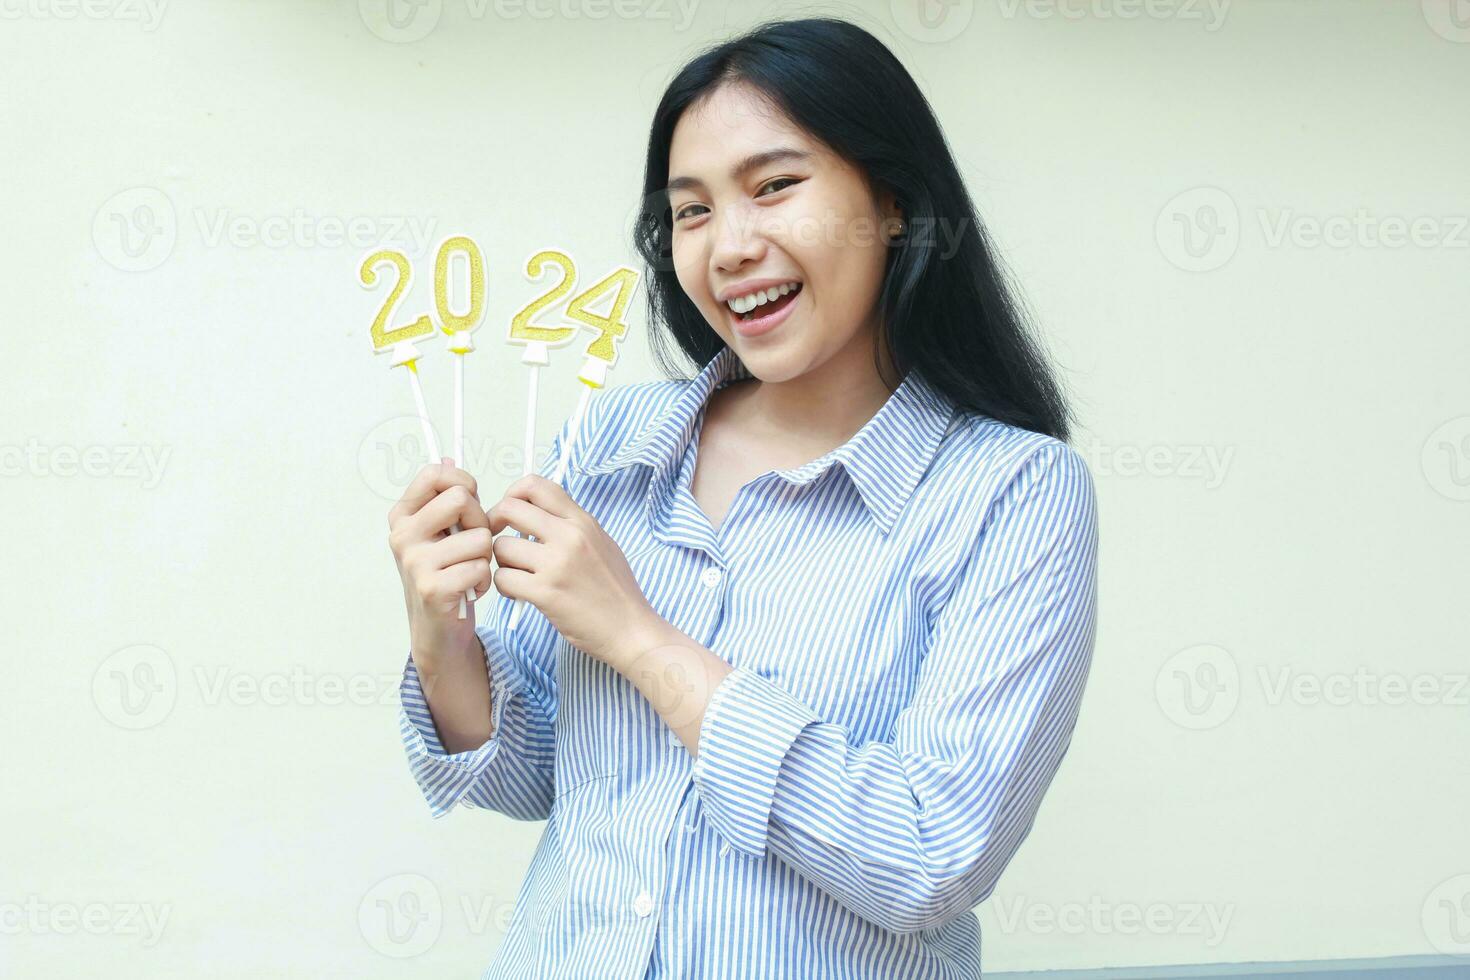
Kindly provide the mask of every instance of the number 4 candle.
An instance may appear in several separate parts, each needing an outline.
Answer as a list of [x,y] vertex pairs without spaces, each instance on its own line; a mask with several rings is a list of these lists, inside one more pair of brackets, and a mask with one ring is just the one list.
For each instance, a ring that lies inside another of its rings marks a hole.
[[[572,447],[575,442],[592,394],[605,385],[608,371],[616,361],[618,353],[617,343],[626,336],[627,325],[623,318],[637,285],[638,272],[622,266],[572,299],[567,306],[566,316],[599,333],[585,350],[586,359],[578,377],[584,386],[568,426],[552,476],[553,483],[562,484]],[[527,271],[543,256],[557,255],[568,273],[557,290],[527,307],[517,318],[523,329],[531,313],[571,290],[575,281],[574,265],[564,253],[543,252],[532,258]],[[610,311],[605,317],[587,309],[591,302],[616,285],[617,291]],[[527,434],[528,460],[534,432],[534,379]],[[517,601],[508,626],[513,630],[517,627],[526,603]],[[511,337],[516,338],[516,323],[513,323]]]

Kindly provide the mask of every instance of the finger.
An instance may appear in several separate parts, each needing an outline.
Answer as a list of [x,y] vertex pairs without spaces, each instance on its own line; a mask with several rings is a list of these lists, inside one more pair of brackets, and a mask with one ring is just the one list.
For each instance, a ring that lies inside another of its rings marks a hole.
[[482,558],[488,561],[492,557],[493,536],[487,527],[466,529],[424,546],[430,550],[425,552],[425,556],[434,568],[445,569],[457,564]]
[[482,597],[489,592],[492,582],[491,562],[486,558],[476,558],[471,560],[451,565],[442,571],[447,593],[452,596],[457,595],[461,596],[472,586],[475,590],[475,596]]
[[499,568],[493,574],[493,585],[499,594],[511,599],[531,602],[530,593],[534,589],[535,577],[532,573],[513,568]]
[[473,495],[478,496],[477,481],[467,472],[455,466],[450,458],[446,457],[440,461],[428,464],[421,469],[406,489],[397,506],[405,516],[415,513],[436,496],[451,487],[458,485],[466,487]]
[[524,500],[559,518],[569,519],[578,515],[582,510],[560,485],[537,474],[529,474],[514,482],[507,491],[506,496]]
[[426,464],[410,482],[399,501],[390,509],[389,518],[391,524],[397,520],[414,514],[439,494],[453,486],[464,486],[472,496],[478,497],[477,482],[469,473],[452,465],[451,459],[445,458],[442,462]]
[[420,602],[426,607],[443,611],[451,610],[461,601],[465,599],[465,594],[469,587],[479,580],[473,572],[477,562],[479,571],[487,571],[490,563],[487,559],[476,559],[471,562],[460,563],[447,570],[437,570],[430,573],[417,576],[413,583]]
[[462,529],[473,527],[487,527],[489,522],[477,499],[463,485],[455,485],[448,488],[427,503],[415,514],[405,519],[405,523],[418,535],[425,539],[432,539],[458,523]]
[[490,530],[497,535],[508,526],[526,535],[534,535],[544,541],[553,541],[557,539],[561,519],[522,499],[506,497],[491,507],[487,514]]
[[492,553],[496,563],[503,568],[508,567],[536,573],[545,554],[546,545],[540,542],[506,535],[501,535],[495,539],[492,548]]

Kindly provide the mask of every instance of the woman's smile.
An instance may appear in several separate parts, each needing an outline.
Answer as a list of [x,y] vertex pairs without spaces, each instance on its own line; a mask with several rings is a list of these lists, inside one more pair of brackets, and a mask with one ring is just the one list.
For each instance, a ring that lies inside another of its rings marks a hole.
[[797,282],[789,291],[763,303],[743,313],[737,313],[726,304],[727,313],[733,328],[741,337],[751,338],[767,334],[786,320],[790,316],[802,293],[802,284]]

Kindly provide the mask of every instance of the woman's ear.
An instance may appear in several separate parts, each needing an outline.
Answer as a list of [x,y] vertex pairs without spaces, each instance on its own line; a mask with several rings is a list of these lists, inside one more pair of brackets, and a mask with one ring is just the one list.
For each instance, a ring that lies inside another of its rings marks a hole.
[[906,232],[906,224],[901,206],[892,192],[884,190],[880,198],[881,222],[885,237],[890,243],[902,237]]

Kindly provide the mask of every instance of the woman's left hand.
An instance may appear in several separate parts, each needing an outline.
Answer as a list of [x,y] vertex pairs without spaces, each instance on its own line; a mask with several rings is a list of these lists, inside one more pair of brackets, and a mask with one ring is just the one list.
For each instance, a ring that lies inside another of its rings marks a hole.
[[[494,539],[491,551],[500,567],[492,574],[496,590],[509,598],[526,600],[538,608],[564,638],[585,653],[614,667],[638,655],[643,638],[652,636],[660,619],[644,596],[619,546],[558,484],[533,473],[512,484],[503,498],[486,512]],[[534,541],[499,533],[508,526],[538,539]]]

